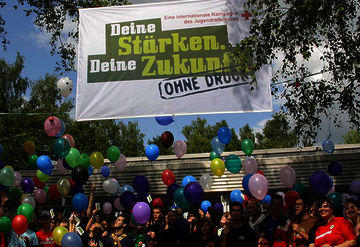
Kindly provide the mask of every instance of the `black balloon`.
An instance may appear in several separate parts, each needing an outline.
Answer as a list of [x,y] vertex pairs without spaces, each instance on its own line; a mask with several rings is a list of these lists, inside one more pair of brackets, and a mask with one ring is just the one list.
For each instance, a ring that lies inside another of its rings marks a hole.
[[131,210],[134,206],[136,203],[136,198],[135,194],[129,191],[124,191],[120,196],[120,202],[123,207],[128,210]]
[[76,184],[81,185],[85,185],[88,180],[89,175],[88,173],[88,169],[83,166],[79,165],[72,169],[71,176],[72,180],[73,179]]
[[163,132],[160,138],[161,143],[167,148],[171,147],[174,141],[174,137],[172,133],[170,131],[167,131]]

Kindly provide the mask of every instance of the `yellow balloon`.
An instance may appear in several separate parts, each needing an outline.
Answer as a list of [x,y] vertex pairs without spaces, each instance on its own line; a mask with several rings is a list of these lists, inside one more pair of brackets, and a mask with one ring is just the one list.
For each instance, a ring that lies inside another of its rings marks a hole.
[[25,197],[29,195],[26,194],[22,194],[20,198],[20,202],[22,202]]
[[225,170],[225,165],[222,159],[217,158],[212,160],[210,166],[211,170],[213,173],[215,175],[219,177],[220,177],[224,174]]
[[24,147],[25,152],[29,154],[29,155],[33,155],[35,152],[35,146],[34,142],[33,142],[29,140],[27,140],[26,142],[25,140]]
[[70,185],[69,181],[65,178],[60,178],[57,182],[57,188],[60,193],[60,194],[64,195],[68,195],[68,194],[70,190]]
[[68,233],[68,229],[62,226],[60,226],[56,227],[53,231],[53,234],[52,234],[54,242],[58,245],[61,246],[61,241],[64,235]]
[[5,168],[8,168],[14,171],[13,167],[8,165],[6,165]]
[[91,152],[90,159],[90,163],[94,168],[99,169],[104,165],[104,160],[103,155],[99,152],[93,152],[92,154]]

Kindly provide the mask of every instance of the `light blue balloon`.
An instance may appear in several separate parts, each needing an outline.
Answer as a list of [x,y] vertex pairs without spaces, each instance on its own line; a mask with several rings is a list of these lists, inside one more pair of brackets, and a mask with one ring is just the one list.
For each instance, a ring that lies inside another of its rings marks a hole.
[[184,177],[182,181],[182,187],[186,188],[184,187],[189,183],[193,182],[197,182],[196,178],[190,175],[189,175],[185,177]]
[[201,203],[201,207],[200,207],[202,211],[206,214],[208,210],[208,208],[212,206],[211,203],[212,202],[210,202],[206,200]]
[[160,152],[158,146],[153,144],[149,145],[148,145],[145,150],[145,153],[147,157],[150,161],[154,161],[155,160],[158,158]]
[[244,201],[244,197],[241,191],[239,190],[233,190],[230,195],[230,201],[232,202],[236,202],[234,201],[241,203],[245,202]]
[[221,142],[218,138],[219,137],[214,137],[211,142],[212,150],[219,155],[221,155],[223,152],[225,148],[225,144]]
[[328,139],[324,141],[323,141],[322,145],[323,149],[325,152],[330,154],[334,153],[335,147],[333,141],[329,139]]
[[125,185],[121,187],[120,192],[121,194],[127,191],[134,193],[135,193],[135,192],[134,188],[130,185]]

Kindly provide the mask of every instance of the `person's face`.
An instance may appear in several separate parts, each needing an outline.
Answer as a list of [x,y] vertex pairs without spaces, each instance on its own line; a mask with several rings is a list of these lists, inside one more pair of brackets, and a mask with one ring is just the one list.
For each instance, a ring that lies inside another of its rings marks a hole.
[[260,207],[257,202],[250,201],[248,204],[247,209],[248,215],[251,217],[255,215],[259,212],[260,208]]
[[350,202],[346,204],[345,209],[345,213],[346,217],[350,218],[351,219],[356,218],[358,216],[359,212],[359,210],[354,203]]
[[160,209],[156,208],[154,209],[153,210],[153,217],[154,221],[159,221],[161,219],[162,215],[162,213]]
[[107,221],[103,220],[101,223],[101,226],[104,228],[102,229],[107,229],[108,228],[108,224]]
[[157,234],[153,231],[149,231],[148,233],[147,231],[147,236],[148,236],[152,239],[154,239],[156,235]]
[[268,240],[264,238],[260,237],[258,241],[258,247],[270,246],[270,244]]
[[242,208],[239,206],[233,206],[231,210],[231,219],[235,221],[240,220],[242,217]]
[[204,222],[204,223],[201,228],[201,233],[204,235],[209,233],[210,231],[210,226],[208,222]]
[[170,225],[174,224],[177,218],[177,214],[175,212],[171,211],[168,213],[167,221],[168,219],[168,224]]
[[282,201],[279,199],[274,199],[271,203],[271,214],[276,215],[280,215],[282,211],[283,205]]
[[298,215],[304,212],[305,211],[305,207],[303,202],[302,199],[297,199],[294,206],[295,208],[295,215]]
[[328,203],[329,202],[324,202],[321,206],[319,210],[320,215],[324,220],[328,220],[331,216],[333,214],[333,210],[332,209]]
[[56,220],[55,219],[51,219],[50,222],[50,228],[52,229],[56,227]]
[[39,221],[40,225],[45,228],[51,227],[50,226],[50,218],[48,217],[42,217],[44,218],[40,218]]
[[114,227],[116,228],[120,228],[124,225],[123,224],[125,218],[121,216],[120,216],[115,220]]
[[98,223],[93,223],[90,227],[90,231],[94,231],[94,229],[98,227],[99,228],[102,226]]

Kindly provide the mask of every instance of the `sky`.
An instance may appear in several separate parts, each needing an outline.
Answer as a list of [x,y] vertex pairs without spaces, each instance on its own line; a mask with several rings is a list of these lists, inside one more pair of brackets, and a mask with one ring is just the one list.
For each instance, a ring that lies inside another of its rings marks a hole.
[[[18,51],[25,59],[25,67],[22,75],[34,81],[44,77],[46,73],[55,74],[54,70],[56,66],[56,62],[60,61],[58,57],[50,55],[49,35],[39,29],[32,23],[33,19],[30,17],[25,17],[24,13],[14,10],[10,6],[0,10],[2,15],[6,22],[7,37],[11,42],[7,50],[0,53],[2,57],[9,63],[14,63]],[[129,121],[137,121],[141,132],[145,134],[145,142],[154,136],[159,135],[166,130],[170,131],[174,134],[175,140],[185,139],[181,132],[182,127],[189,124],[198,117],[207,119],[208,123],[212,125],[222,120],[226,120],[230,128],[234,128],[236,132],[247,123],[256,132],[260,132],[267,120],[271,119],[273,114],[278,111],[282,102],[273,100],[274,112],[258,113],[222,114],[206,115],[178,116],[174,117],[175,122],[168,126],[162,126],[158,125],[153,117],[148,118],[122,119],[126,124]],[[325,130],[321,131],[319,135],[318,142],[325,139],[330,132],[335,143],[343,142],[342,135],[346,133],[348,128],[345,123],[343,129],[335,129],[329,121],[325,121]],[[69,77],[73,82],[76,90],[76,72],[70,72],[63,75]],[[310,65],[316,73],[318,69],[319,64],[312,61]],[[150,3],[156,1],[144,0],[133,0],[132,3]],[[70,96],[75,97],[75,89]],[[272,66],[278,66],[276,60]]]

